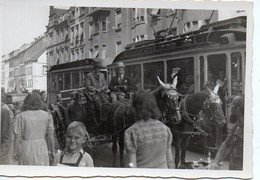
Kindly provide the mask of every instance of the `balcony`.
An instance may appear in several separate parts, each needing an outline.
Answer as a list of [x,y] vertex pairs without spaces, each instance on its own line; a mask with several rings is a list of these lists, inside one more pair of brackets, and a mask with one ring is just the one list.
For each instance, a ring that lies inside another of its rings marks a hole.
[[111,11],[107,8],[93,8],[92,11],[86,16],[94,16],[99,15],[101,12],[108,13]]

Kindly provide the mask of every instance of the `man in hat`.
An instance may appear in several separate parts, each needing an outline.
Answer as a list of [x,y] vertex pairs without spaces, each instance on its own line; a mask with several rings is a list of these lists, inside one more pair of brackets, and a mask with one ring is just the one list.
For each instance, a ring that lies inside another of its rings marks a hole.
[[122,100],[125,99],[126,94],[131,90],[134,90],[134,86],[132,84],[131,79],[127,76],[125,74],[125,65],[122,63],[124,62],[116,62],[115,65],[116,65],[115,70],[117,74],[115,77],[113,77],[109,85],[109,89],[111,90],[111,95],[112,102],[114,102],[118,100]]
[[95,71],[93,72],[88,73],[86,77],[86,88],[88,91],[90,96],[92,96],[94,102],[98,109],[100,107],[101,103],[109,103],[108,97],[105,91],[107,88],[106,82],[104,74],[100,72],[101,69],[105,69],[106,68],[102,60],[94,63],[94,67]]

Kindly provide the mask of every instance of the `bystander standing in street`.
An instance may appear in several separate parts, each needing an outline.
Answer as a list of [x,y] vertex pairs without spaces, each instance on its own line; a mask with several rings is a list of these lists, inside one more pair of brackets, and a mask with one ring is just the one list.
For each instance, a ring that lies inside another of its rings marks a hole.
[[0,164],[4,164],[6,165],[13,164],[13,162],[14,162],[12,158],[13,154],[13,143],[14,139],[13,128],[13,121],[14,115],[12,111],[11,111],[6,103],[6,95],[4,91],[2,91],[1,94],[1,124],[0,145]]
[[159,121],[161,114],[156,103],[155,97],[151,93],[147,91],[142,91],[136,94],[133,104],[136,112],[136,116],[137,122],[125,131],[125,146],[127,154],[129,167],[146,168],[173,168],[173,160],[171,148],[172,140],[172,135],[170,129],[165,125]]
[[14,126],[15,139],[14,146],[14,156],[18,161],[18,165],[48,165],[53,162],[54,154],[54,135],[53,137],[54,129],[53,120],[51,114],[42,110],[42,103],[41,98],[38,93],[33,93],[26,96],[24,100],[22,111],[20,114],[15,117]]

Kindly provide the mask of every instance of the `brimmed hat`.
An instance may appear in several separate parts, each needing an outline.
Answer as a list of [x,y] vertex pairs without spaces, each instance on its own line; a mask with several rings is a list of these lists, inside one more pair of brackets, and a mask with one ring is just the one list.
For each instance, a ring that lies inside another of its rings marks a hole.
[[125,68],[125,66],[123,62],[116,62],[114,63],[115,67],[116,68]]
[[97,61],[93,64],[94,68],[101,69],[105,69],[106,67],[106,66],[103,61]]
[[182,69],[178,67],[176,68],[172,68],[172,74],[171,76],[172,78]]

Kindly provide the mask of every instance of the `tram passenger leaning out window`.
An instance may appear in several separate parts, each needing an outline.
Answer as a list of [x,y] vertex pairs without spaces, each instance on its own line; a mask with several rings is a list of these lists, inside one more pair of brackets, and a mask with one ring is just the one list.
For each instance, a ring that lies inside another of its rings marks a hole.
[[116,65],[115,70],[117,74],[115,77],[113,77],[109,85],[109,89],[111,90],[111,96],[112,102],[114,102],[118,100],[124,100],[127,93],[132,90],[135,90],[134,86],[131,80],[128,76],[125,75],[125,65],[122,63],[124,62],[118,62],[114,65]]

